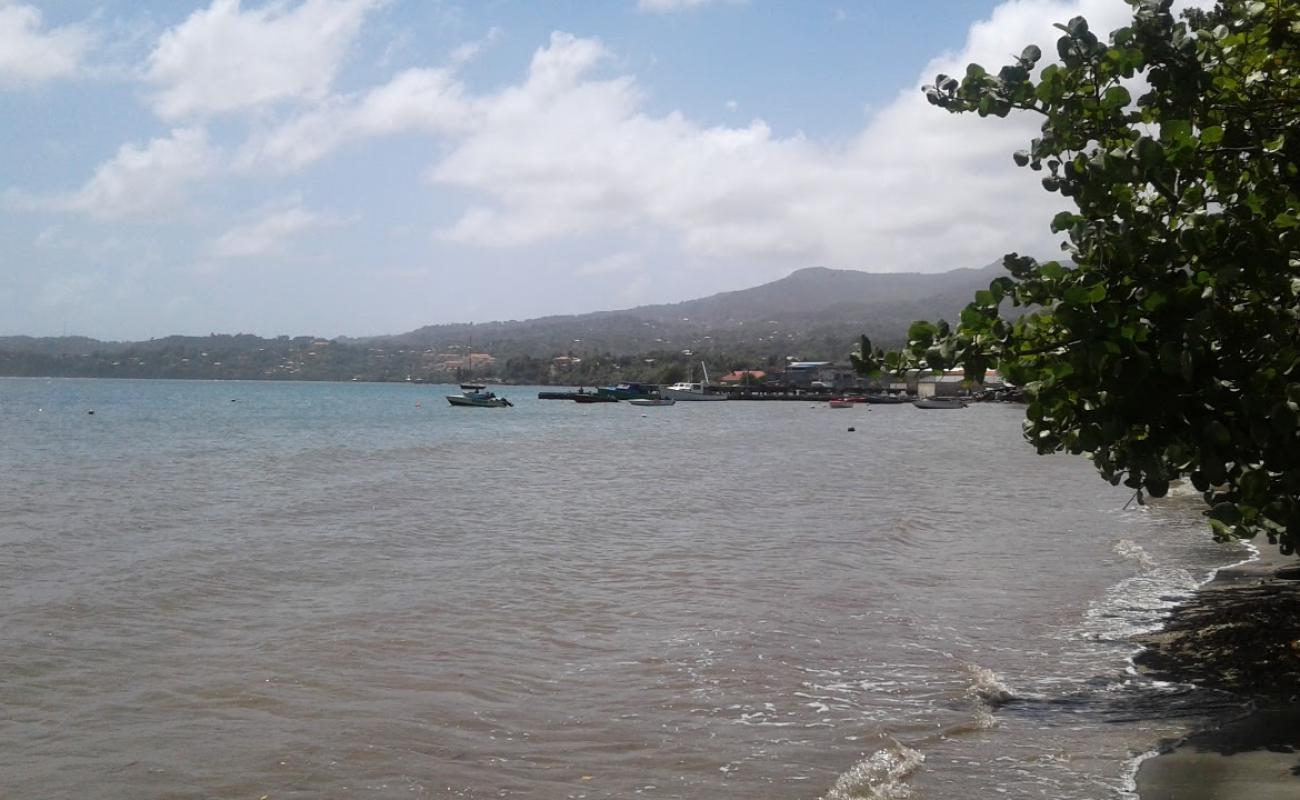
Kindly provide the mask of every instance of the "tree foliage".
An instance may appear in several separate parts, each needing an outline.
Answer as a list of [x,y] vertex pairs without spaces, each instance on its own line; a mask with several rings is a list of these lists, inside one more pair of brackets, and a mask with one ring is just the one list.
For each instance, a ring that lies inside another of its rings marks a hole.
[[[1104,478],[1158,498],[1173,480],[1186,475],[1205,498],[1217,537],[1268,535],[1289,550],[1300,546],[1300,118],[1300,4],[1290,0],[1221,0],[1213,10],[1174,18],[1168,0],[1130,0],[1133,22],[1103,38],[1081,16],[1059,26],[1055,62],[1038,69],[1042,51],[1031,45],[995,75],[972,63],[962,79],[941,75],[923,90],[931,103],[951,112],[1001,116],[1023,111],[1042,116],[1041,135],[1012,157],[1017,165],[1040,173],[1043,188],[1071,200],[1077,209],[1056,215],[1051,230],[1064,235],[1065,263],[1007,255],[1006,269],[962,311],[958,325],[915,323],[901,352],[885,353],[862,341],[860,370],[965,367],[969,376],[994,365],[1029,396],[1024,435],[1041,452],[1088,453]],[[1004,304],[1023,310],[1019,317],[1004,313]]]

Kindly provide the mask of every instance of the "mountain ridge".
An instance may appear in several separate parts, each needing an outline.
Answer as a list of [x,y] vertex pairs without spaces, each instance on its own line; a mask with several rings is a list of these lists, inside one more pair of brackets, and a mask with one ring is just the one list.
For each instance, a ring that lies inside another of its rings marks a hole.
[[507,329],[562,327],[620,319],[692,330],[713,327],[727,328],[735,323],[773,320],[780,322],[832,321],[870,323],[873,317],[887,319],[892,326],[902,316],[914,315],[902,322],[896,334],[901,337],[910,321],[929,316],[955,316],[971,299],[974,291],[984,287],[1003,270],[999,262],[980,268],[964,268],[938,273],[874,273],[816,266],[799,269],[782,278],[754,287],[729,291],[690,300],[576,314],[547,316],[523,320],[501,320],[473,323],[443,323],[421,327],[405,333],[343,340],[364,342],[389,341],[411,344],[428,343],[464,332],[482,336],[493,330],[505,335]]
[[[647,305],[627,309],[480,323],[446,323],[383,336],[324,339],[312,336],[263,338],[249,334],[171,336],[139,342],[103,342],[85,337],[0,337],[0,375],[252,379],[386,380],[443,379],[464,374],[532,382],[592,382],[613,376],[654,380],[671,364],[682,366],[704,358],[721,367],[778,367],[788,359],[843,360],[864,334],[883,347],[902,345],[908,326],[917,319],[955,318],[976,292],[1002,272],[999,264],[935,273],[875,273],[809,266],[762,285],[679,302]],[[563,355],[583,372],[556,372],[555,360]]]

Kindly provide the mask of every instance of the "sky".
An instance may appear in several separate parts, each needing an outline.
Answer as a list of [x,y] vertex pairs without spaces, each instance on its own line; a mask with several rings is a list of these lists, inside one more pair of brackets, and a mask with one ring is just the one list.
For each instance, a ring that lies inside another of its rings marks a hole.
[[1011,250],[1052,259],[1060,249],[1047,224],[1062,203],[1010,157],[1036,133],[1037,120],[952,116],[926,103],[919,86],[974,61],[996,69],[1032,42],[1054,53],[1054,24],[1081,13],[1103,32],[1123,25],[1131,13],[1123,0],[551,0],[272,0],[56,0],[0,0],[0,335],[82,335],[114,340],[221,333],[357,336],[404,332],[427,324],[528,318],[683,300],[755,286],[809,265],[880,272],[933,272],[986,266]]

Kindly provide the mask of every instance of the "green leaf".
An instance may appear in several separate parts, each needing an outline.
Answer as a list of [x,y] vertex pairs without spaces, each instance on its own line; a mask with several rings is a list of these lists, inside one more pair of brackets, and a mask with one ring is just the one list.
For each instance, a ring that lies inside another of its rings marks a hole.
[[935,326],[931,323],[927,321],[916,321],[908,328],[907,337],[909,342],[924,347],[928,347],[933,340],[937,331]]
[[1074,225],[1078,218],[1076,214],[1068,211],[1063,211],[1054,216],[1051,223],[1051,229],[1053,233],[1058,233],[1067,230]]
[[1128,105],[1131,101],[1131,96],[1128,90],[1122,86],[1113,86],[1106,90],[1103,96],[1102,101],[1103,106],[1113,111],[1122,109]]
[[1050,280],[1060,280],[1067,272],[1063,266],[1058,262],[1052,260],[1041,265],[1039,269],[1040,276]]
[[1235,525],[1241,521],[1241,514],[1236,505],[1228,502],[1221,502],[1213,506],[1213,507],[1208,513],[1209,517],[1227,525]]
[[962,325],[969,328],[981,328],[988,320],[975,304],[970,304],[963,308],[960,314],[960,320]]
[[1183,119],[1170,119],[1161,122],[1160,129],[1160,138],[1162,142],[1178,144],[1190,140],[1192,136],[1192,125],[1190,121]]
[[1137,142],[1135,152],[1141,165],[1148,169],[1155,167],[1163,163],[1165,159],[1165,152],[1160,143],[1150,138],[1144,137]]

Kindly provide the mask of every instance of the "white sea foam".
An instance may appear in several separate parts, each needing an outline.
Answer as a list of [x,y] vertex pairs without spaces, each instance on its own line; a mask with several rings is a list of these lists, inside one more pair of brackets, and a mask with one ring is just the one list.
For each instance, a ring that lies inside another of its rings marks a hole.
[[876,751],[841,775],[822,800],[902,800],[911,796],[911,789],[906,780],[922,766],[925,755],[890,738],[885,747]]
[[1115,543],[1112,548],[1113,552],[1126,559],[1134,562],[1144,570],[1150,570],[1156,568],[1156,563],[1143,547],[1128,539],[1122,539]]
[[968,675],[969,683],[967,694],[984,705],[995,708],[1012,700],[1015,696],[995,672],[978,664],[964,663],[963,667]]

